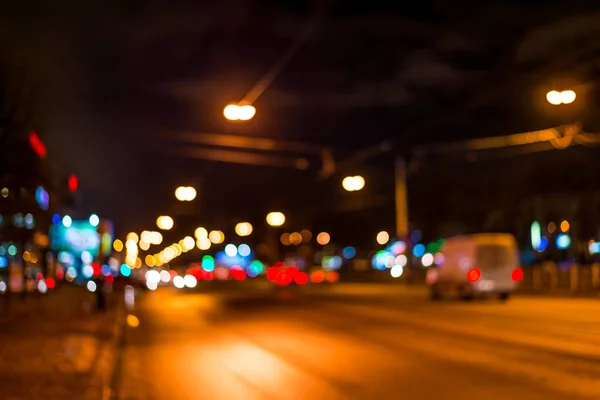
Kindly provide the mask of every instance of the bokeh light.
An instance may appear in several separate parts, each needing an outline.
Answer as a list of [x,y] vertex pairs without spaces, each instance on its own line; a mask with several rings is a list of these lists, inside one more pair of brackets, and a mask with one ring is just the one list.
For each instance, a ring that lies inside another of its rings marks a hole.
[[329,243],[331,238],[328,232],[322,232],[318,234],[316,239],[318,244],[323,245],[323,246],[328,244]]
[[281,212],[269,212],[271,213],[267,214],[266,219],[267,224],[271,226],[276,227],[282,226],[285,222],[286,218],[284,214]]

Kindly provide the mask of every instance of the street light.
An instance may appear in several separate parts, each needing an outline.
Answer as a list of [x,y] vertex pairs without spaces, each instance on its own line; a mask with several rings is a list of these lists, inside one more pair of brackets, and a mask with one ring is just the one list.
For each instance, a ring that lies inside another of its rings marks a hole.
[[350,192],[355,191],[359,191],[364,188],[365,184],[365,179],[361,176],[349,176],[345,178],[344,178],[342,182],[342,185],[345,190]]
[[226,106],[223,112],[226,119],[234,121],[236,120],[245,121],[252,119],[256,113],[256,109],[251,105],[242,105],[242,106],[235,104],[231,104]]
[[561,91],[551,90],[553,91],[548,92],[546,96],[547,101],[551,104],[554,105],[566,104],[570,104],[574,102],[576,98],[576,94],[573,90],[569,90]]
[[236,225],[235,230],[236,234],[242,237],[247,236],[248,236],[252,233],[253,229],[252,225],[250,223],[246,222],[241,222]]
[[266,217],[266,221],[269,225],[273,227],[277,227],[282,226],[285,222],[286,218],[284,214],[281,212],[270,212]]
[[175,197],[180,201],[191,201],[195,199],[197,194],[196,190],[192,187],[188,187],[180,186],[175,191]]
[[157,219],[156,223],[158,228],[162,230],[169,230],[173,228],[174,224],[174,223],[173,219],[169,216],[159,216]]

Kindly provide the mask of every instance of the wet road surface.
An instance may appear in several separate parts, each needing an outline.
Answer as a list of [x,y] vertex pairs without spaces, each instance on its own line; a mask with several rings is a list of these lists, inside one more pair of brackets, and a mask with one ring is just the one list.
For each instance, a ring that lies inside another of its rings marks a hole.
[[397,287],[391,290],[372,286],[339,286],[331,289],[240,294],[186,293],[164,288],[141,295],[133,314],[139,317],[140,327],[126,329],[120,364],[116,370],[115,393],[118,399],[245,399],[449,399],[599,399],[600,392],[600,301],[591,299],[516,297],[505,303],[492,299],[467,303],[454,301],[430,302],[422,289]]

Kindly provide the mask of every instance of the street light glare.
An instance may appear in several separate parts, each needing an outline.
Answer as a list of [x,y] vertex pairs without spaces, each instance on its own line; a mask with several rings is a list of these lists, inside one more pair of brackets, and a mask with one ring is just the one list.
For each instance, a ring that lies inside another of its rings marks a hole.
[[225,107],[223,113],[226,119],[234,121],[238,120],[242,121],[246,121],[252,119],[256,113],[255,107],[251,105],[244,105],[242,106],[234,104],[230,104]]
[[576,98],[576,94],[574,91],[570,90],[567,90],[560,93],[560,96],[563,104],[569,104],[573,103]]
[[363,189],[365,185],[365,180],[362,176],[356,175],[358,176],[349,176],[343,179],[342,184],[343,188],[347,191],[359,191]]
[[241,237],[248,236],[252,233],[253,229],[252,225],[250,223],[246,222],[241,222],[236,225],[235,230],[236,234]]
[[174,223],[173,219],[169,216],[159,216],[157,219],[156,223],[158,228],[162,230],[169,230],[173,228],[174,224]]
[[573,90],[569,90],[561,91],[551,90],[553,91],[548,92],[546,96],[547,101],[551,104],[554,105],[566,104],[570,104],[574,102],[576,98],[576,94]]
[[195,199],[197,194],[196,190],[192,187],[187,186],[189,187],[179,186],[175,191],[175,196],[177,200],[182,201],[191,201]]
[[284,224],[286,219],[285,215],[281,212],[270,212],[266,217],[266,221],[269,225],[274,227],[278,227]]

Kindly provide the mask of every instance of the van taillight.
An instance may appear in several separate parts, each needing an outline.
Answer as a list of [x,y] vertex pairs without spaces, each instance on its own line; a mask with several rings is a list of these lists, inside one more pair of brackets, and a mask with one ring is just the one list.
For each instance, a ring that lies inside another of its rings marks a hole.
[[521,268],[517,268],[512,271],[512,280],[516,282],[521,281],[523,278],[524,274],[522,269]]
[[471,282],[475,282],[479,280],[481,276],[481,273],[479,269],[478,268],[474,268],[469,271],[467,276],[469,281]]

